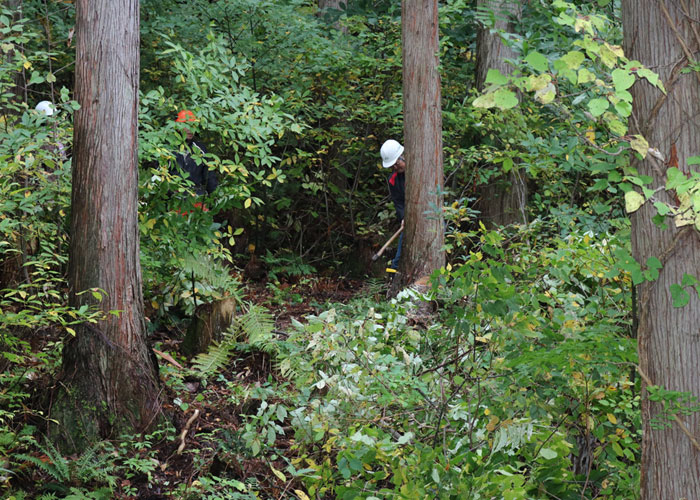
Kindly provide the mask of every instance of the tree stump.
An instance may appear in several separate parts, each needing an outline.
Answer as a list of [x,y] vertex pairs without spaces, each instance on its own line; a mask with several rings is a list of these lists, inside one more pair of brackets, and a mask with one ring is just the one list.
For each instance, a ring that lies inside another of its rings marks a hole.
[[222,339],[223,335],[231,326],[235,315],[236,305],[236,300],[233,298],[228,298],[216,302],[204,304],[197,307],[181,347],[183,353],[188,356],[193,356],[207,351],[212,342],[219,341]]

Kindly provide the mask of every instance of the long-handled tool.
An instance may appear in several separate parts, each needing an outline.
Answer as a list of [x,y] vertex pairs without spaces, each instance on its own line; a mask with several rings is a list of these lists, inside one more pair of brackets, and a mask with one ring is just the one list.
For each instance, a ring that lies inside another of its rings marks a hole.
[[373,262],[377,260],[394,240],[400,235],[403,230],[404,226],[402,221],[402,225],[380,249],[378,252],[373,255],[371,260],[373,261]]

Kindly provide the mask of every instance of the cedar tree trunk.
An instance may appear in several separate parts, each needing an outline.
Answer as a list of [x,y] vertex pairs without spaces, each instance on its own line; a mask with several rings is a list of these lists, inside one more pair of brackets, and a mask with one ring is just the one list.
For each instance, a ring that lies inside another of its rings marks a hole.
[[[491,29],[513,32],[513,27],[509,19],[519,19],[521,15],[521,3],[505,0],[478,0],[478,7],[491,10],[496,18],[493,27],[481,26],[477,34],[476,88],[480,91],[484,89],[486,77],[489,69],[496,69],[505,75],[511,74],[512,67],[506,63],[507,59],[515,59],[518,55],[503,42],[499,33],[491,33]],[[477,205],[482,219],[487,226],[495,226],[526,222],[527,184],[523,173],[516,166],[507,174],[492,173],[486,185],[481,188]]]
[[[639,325],[638,329],[639,361],[643,379],[642,410],[643,427],[641,484],[642,498],[648,500],[700,498],[700,449],[683,430],[682,425],[696,438],[700,435],[700,412],[682,415],[667,428],[657,429],[651,422],[663,412],[661,405],[649,400],[646,388],[651,384],[675,391],[688,392],[700,397],[700,300],[691,288],[689,305],[674,309],[669,288],[674,284],[681,284],[685,274],[698,277],[700,273],[700,241],[697,230],[691,226],[677,228],[671,219],[667,221],[668,228],[662,229],[652,222],[655,211],[650,201],[632,215],[632,245],[635,258],[643,266],[652,255],[662,261],[663,267],[657,280],[638,286]],[[657,148],[665,157],[665,162],[656,160],[650,155],[643,161],[633,157],[632,164],[640,173],[653,178],[653,186],[665,186],[666,169],[675,166],[687,174],[691,171],[687,158],[700,154],[700,80],[696,71],[683,72],[690,62],[699,60],[700,3],[691,1],[649,0],[622,0],[625,53],[630,60],[637,60],[660,75],[668,95],[640,79],[632,88],[634,101],[630,132],[643,134],[652,148]],[[656,195],[669,204],[677,205],[675,193],[662,191]],[[683,13],[686,5],[691,11]]]
[[438,0],[403,0],[402,7],[404,125],[406,169],[406,202],[403,250],[400,265],[404,283],[410,283],[443,266],[445,261],[443,248],[444,238],[444,227],[442,213],[443,169],[442,144],[441,85],[438,54],[439,46]]
[[[61,424],[62,443],[66,449],[80,449],[93,440],[132,430],[144,430],[154,423],[160,407],[156,366],[146,342],[139,256],[137,142],[137,126],[139,67],[139,0],[78,0],[76,7],[76,98],[82,107],[75,115],[72,192],[71,242],[69,260],[70,303],[74,307],[99,304],[106,318],[95,325],[84,324],[76,328],[77,336],[65,346],[61,384],[66,388],[54,409]],[[92,292],[81,293],[93,289],[103,290],[101,303],[97,301]]]

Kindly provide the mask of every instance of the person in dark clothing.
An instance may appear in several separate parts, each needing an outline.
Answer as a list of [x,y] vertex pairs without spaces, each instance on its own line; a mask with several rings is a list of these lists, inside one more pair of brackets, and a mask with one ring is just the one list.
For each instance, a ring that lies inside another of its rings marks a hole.
[[[188,179],[194,184],[195,193],[199,196],[213,193],[218,184],[216,172],[210,171],[204,163],[199,163],[194,159],[192,155],[203,155],[207,152],[203,144],[194,139],[194,134],[189,128],[185,127],[184,130],[186,134],[186,146],[183,151],[176,152],[176,173],[186,174]],[[197,122],[195,115],[190,110],[184,110],[179,112],[176,122]]]
[[[383,168],[392,168],[392,173],[388,178],[389,192],[395,208],[397,218],[403,228],[404,219],[405,197],[405,176],[406,164],[403,156],[404,148],[401,144],[391,138],[383,144],[380,151]],[[397,269],[401,254],[402,247],[403,233],[401,233],[398,244],[396,253],[391,264],[391,269]]]

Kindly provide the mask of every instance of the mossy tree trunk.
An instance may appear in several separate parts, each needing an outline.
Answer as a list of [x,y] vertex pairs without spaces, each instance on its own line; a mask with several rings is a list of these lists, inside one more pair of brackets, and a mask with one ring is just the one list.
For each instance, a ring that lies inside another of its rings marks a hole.
[[139,79],[139,0],[78,0],[76,4],[76,98],[82,107],[75,115],[72,191],[71,241],[69,259],[70,304],[75,308],[86,304],[101,308],[106,318],[95,325],[84,324],[75,328],[77,335],[65,346],[60,387],[65,388],[58,394],[52,417],[57,418],[62,426],[51,430],[55,439],[66,449],[81,449],[94,440],[134,430],[145,430],[155,422],[160,408],[157,368],[146,341],[141,271],[139,259],[137,140],[138,87]]

